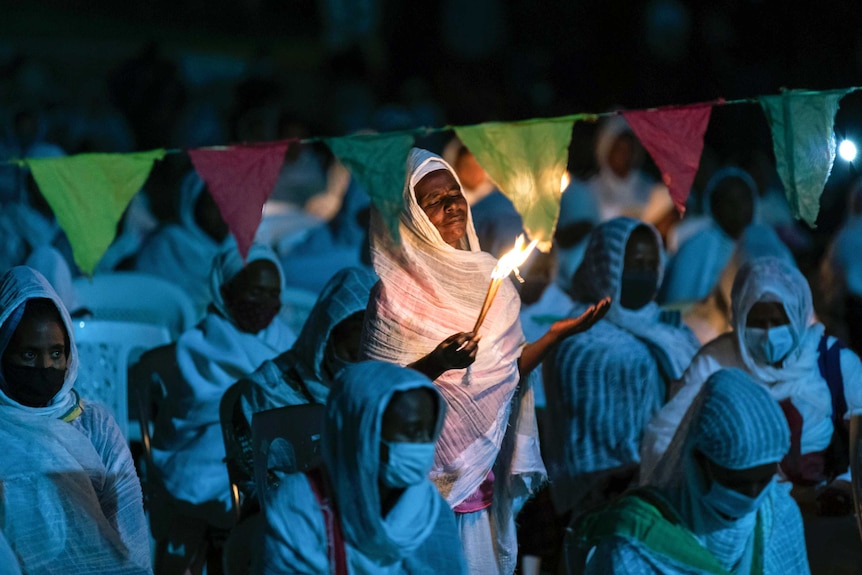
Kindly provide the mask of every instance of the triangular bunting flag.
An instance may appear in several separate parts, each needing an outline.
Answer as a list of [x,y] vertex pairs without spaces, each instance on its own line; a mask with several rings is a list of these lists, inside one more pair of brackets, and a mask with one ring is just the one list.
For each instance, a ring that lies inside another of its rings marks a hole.
[[269,143],[237,145],[225,148],[199,148],[188,152],[195,169],[207,185],[210,193],[218,206],[222,217],[236,240],[239,251],[244,259],[247,255],[261,221],[263,205],[273,191],[288,148],[294,140]]
[[685,214],[685,207],[699,164],[704,144],[704,135],[708,125],[713,103],[653,110],[621,112],[622,114],[661,172],[663,181],[668,188],[675,207],[680,214]]
[[368,193],[372,202],[380,214],[395,242],[401,241],[398,226],[400,214],[403,208],[403,191],[406,174],[406,160],[413,143],[413,135],[397,133],[393,134],[380,134],[358,135],[326,139],[325,142],[342,163],[346,165]]
[[764,96],[759,98],[771,129],[777,169],[783,184],[788,202],[795,216],[804,219],[810,226],[815,227],[819,210],[820,198],[834,162],[836,149],[833,127],[840,100],[849,90],[837,90],[824,92],[789,91],[777,96]]
[[164,158],[165,150],[158,150],[126,154],[83,154],[65,157],[23,160],[31,170],[38,187],[56,216],[58,223],[68,237],[76,263],[83,273],[91,275],[99,261],[115,237],[117,225],[131,199],[141,188],[147,179],[155,161]]
[[516,211],[521,215],[524,228],[530,238],[539,241],[538,248],[547,252],[550,248],[559,213],[561,194],[561,181],[566,170],[574,117],[568,117],[559,121],[542,121],[515,123],[490,123],[454,128],[457,135],[505,196],[511,201]]

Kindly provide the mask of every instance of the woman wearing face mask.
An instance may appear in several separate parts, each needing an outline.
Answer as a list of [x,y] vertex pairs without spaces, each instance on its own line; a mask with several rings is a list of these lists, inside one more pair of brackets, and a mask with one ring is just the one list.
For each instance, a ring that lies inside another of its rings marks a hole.
[[596,547],[586,566],[586,574],[709,574],[752,573],[769,575],[809,573],[800,513],[789,493],[790,485],[776,480],[777,465],[790,448],[790,434],[781,409],[766,391],[741,370],[718,370],[701,388],[654,475],[646,486],[630,492],[603,510],[586,516],[576,525],[576,536],[572,543],[583,551]]
[[337,375],[328,399],[323,437],[323,467],[306,473],[288,474],[277,472],[278,482],[262,490],[261,496],[265,519],[263,551],[258,555],[257,573],[352,574],[391,574],[414,573],[464,574],[466,569],[453,513],[428,477],[446,411],[446,403],[428,378],[412,370],[382,362],[370,361],[348,366]]
[[203,542],[212,531],[229,527],[229,484],[224,460],[225,454],[219,419],[219,403],[226,389],[239,379],[250,374],[263,362],[274,357],[292,345],[296,338],[286,323],[278,316],[283,276],[276,254],[266,246],[252,245],[245,262],[236,248],[227,248],[214,259],[210,279],[210,288],[213,301],[205,318],[194,328],[183,334],[178,340],[176,355],[183,382],[166,382],[166,396],[160,405],[154,423],[153,458],[159,477],[168,495],[164,505],[153,507],[151,518],[154,534],[159,544],[156,555],[157,571],[166,573],[181,572],[201,555]]
[[[78,370],[78,356],[69,313],[43,275],[28,267],[14,267],[0,278],[0,442],[4,446],[0,463],[0,528],[25,573],[151,573],[148,533],[143,509],[141,488],[126,441],[107,408],[82,401],[73,388]],[[0,570],[13,569],[4,563]]]
[[811,292],[807,282],[797,268],[783,259],[766,257],[752,260],[741,267],[734,281],[731,296],[733,332],[722,335],[703,347],[693,360],[672,400],[651,420],[646,433],[642,453],[645,471],[650,473],[705,380],[718,369],[734,367],[744,370],[781,404],[791,429],[791,449],[781,466],[783,474],[799,486],[822,486],[837,477],[839,481],[848,480],[848,446],[842,435],[845,419],[862,412],[862,365],[856,355],[836,344],[834,338],[824,338],[822,324],[814,323]]
[[[335,274],[327,283],[310,313],[293,347],[271,360],[264,361],[250,376],[238,381],[240,410],[230,409],[234,419],[222,422],[223,426],[231,426],[236,442],[227,450],[239,457],[238,466],[245,471],[250,482],[253,478],[253,453],[246,446],[251,446],[251,424],[254,413],[285,406],[313,403],[325,404],[334,376],[343,368],[357,361],[363,320],[369,294],[377,279],[375,273],[362,268],[346,268]],[[254,492],[254,485],[241,485],[247,498]]]
[[598,226],[591,234],[584,258],[572,279],[571,296],[576,303],[569,315],[573,316],[605,296],[613,298],[610,310],[588,333],[575,335],[567,339],[545,360],[543,373],[547,400],[547,435],[542,437],[543,453],[551,480],[551,494],[556,513],[562,517],[553,543],[559,548],[567,515],[576,516],[586,508],[604,500],[623,489],[636,478],[639,461],[638,453],[643,429],[651,416],[663,405],[670,382],[681,376],[699,346],[688,328],[664,322],[659,308],[653,301],[662,277],[663,260],[659,235],[653,227],[630,218],[615,218]]

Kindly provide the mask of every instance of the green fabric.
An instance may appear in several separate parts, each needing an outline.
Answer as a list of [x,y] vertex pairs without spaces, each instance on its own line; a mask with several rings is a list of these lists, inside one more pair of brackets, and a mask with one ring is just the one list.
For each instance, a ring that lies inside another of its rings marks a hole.
[[[576,543],[584,551],[598,544],[601,539],[613,536],[637,542],[658,554],[668,557],[681,564],[714,575],[730,575],[710,552],[698,542],[689,530],[681,524],[681,520],[669,504],[654,489],[642,488],[628,493],[604,507],[584,515],[575,525]],[[751,574],[758,575],[763,573],[762,527],[758,516]]]
[[834,162],[836,151],[836,144],[833,132],[834,119],[838,109],[840,99],[851,90],[835,90],[823,92],[789,91],[777,96],[764,96],[759,99],[771,129],[778,172],[781,178],[789,204],[795,216],[804,219],[810,226],[815,227],[819,210],[820,198]]
[[568,151],[575,117],[569,117],[563,121],[550,120],[535,122],[511,123],[490,123],[454,128],[455,132],[506,197],[512,202],[515,209],[522,217],[524,229],[530,238],[539,240],[539,248],[545,251],[549,250],[559,214],[561,195],[560,184],[568,163]]
[[149,175],[154,161],[162,159],[165,154],[164,148],[145,152],[122,154],[85,154],[56,158],[30,159],[24,160],[31,170],[41,192],[52,209],[60,226],[65,232],[71,244],[75,261],[83,273],[91,275],[97,264],[115,237],[118,223],[131,199],[142,187]]
[[395,243],[400,241],[398,226],[400,214],[403,208],[403,190],[406,177],[406,163],[409,152],[413,145],[413,136],[408,134],[395,133],[393,134],[357,135],[324,140],[331,150],[367,191],[373,204],[380,213]]

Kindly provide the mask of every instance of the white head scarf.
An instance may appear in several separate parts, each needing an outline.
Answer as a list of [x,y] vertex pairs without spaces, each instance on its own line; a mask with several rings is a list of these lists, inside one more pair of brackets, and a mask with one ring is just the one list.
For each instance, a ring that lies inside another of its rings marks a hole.
[[660,258],[658,273],[658,286],[662,282],[664,270],[664,257],[660,236],[653,226],[631,218],[619,217],[603,223],[592,231],[584,259],[573,278],[571,294],[576,303],[572,316],[609,295],[612,300],[610,308],[604,319],[622,329],[626,330],[647,343],[661,365],[666,376],[672,379],[680,377],[699,348],[694,336],[682,329],[661,323],[659,306],[653,301],[636,310],[627,309],[620,304],[621,287],[626,247],[630,236],[636,228],[643,227],[649,229],[654,237]]
[[384,564],[407,557],[425,541],[436,525],[438,514],[445,510],[443,501],[431,481],[425,481],[407,488],[385,519],[381,515],[380,490],[379,486],[380,448],[383,414],[395,393],[416,389],[427,389],[434,392],[438,411],[431,440],[436,442],[442,430],[447,405],[430,380],[417,372],[382,362],[369,361],[351,365],[343,369],[336,377],[327,404],[322,447],[324,463],[335,492],[335,498],[345,538],[351,545]]
[[[430,353],[442,341],[454,333],[470,331],[480,311],[496,259],[480,251],[468,207],[464,249],[455,249],[444,242],[439,232],[416,201],[414,187],[425,174],[438,169],[453,171],[440,157],[415,147],[408,156],[408,173],[403,191],[404,205],[400,218],[401,245],[394,244],[378,213],[372,211],[371,244],[373,265],[382,282],[371,294],[363,332],[362,357],[407,365]],[[512,283],[504,280],[480,330],[482,337],[475,363],[466,370],[449,370],[434,381],[450,410],[438,446],[431,477],[451,506],[457,506],[480,486],[497,460],[520,376],[517,364],[524,338],[519,319],[520,300]],[[521,473],[545,473],[537,456],[537,464],[520,466]]]
[[63,386],[46,407],[32,407],[24,406],[8,396],[0,389],[0,405],[47,417],[71,420],[81,414],[81,404],[77,394],[73,389],[78,370],[78,355],[70,316],[62,301],[46,279],[34,269],[24,266],[17,266],[6,272],[0,280],[0,335],[0,359],[4,353],[9,341],[23,316],[26,302],[31,299],[43,298],[51,300],[56,306],[63,321],[63,326],[69,339],[69,354]]
[[[735,521],[723,519],[701,500],[709,487],[694,457],[694,453],[699,450],[715,464],[734,470],[741,470],[771,463],[778,463],[789,450],[790,434],[783,412],[762,386],[758,385],[743,370],[725,369],[717,372],[709,378],[688,410],[667,451],[660,461],[650,484],[658,488],[671,502],[685,524],[699,541],[712,552],[726,570],[733,571],[750,563],[758,514],[774,515],[773,508],[779,505],[792,504],[788,494],[773,482],[765,488],[770,491],[760,509]],[[764,525],[764,553],[768,556],[783,545],[800,545],[799,541],[786,541],[781,526],[773,530]],[[787,534],[799,530],[787,529]]]
[[272,262],[278,271],[281,287],[285,284],[284,272],[280,260],[274,251],[267,246],[259,244],[253,244],[250,248],[245,262],[237,249],[234,245],[224,249],[214,258],[210,276],[210,292],[213,306],[226,318],[232,321],[232,317],[226,306],[221,290],[223,286],[229,282],[247,266],[255,261],[262,260]]

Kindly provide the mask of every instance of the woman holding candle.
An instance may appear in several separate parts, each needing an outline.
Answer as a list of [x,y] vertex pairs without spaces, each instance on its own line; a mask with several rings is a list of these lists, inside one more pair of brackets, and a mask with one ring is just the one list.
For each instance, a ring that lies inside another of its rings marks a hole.
[[371,232],[372,261],[381,281],[371,293],[363,335],[363,356],[412,367],[430,377],[448,404],[448,412],[430,476],[455,513],[470,573],[513,573],[517,556],[514,514],[546,475],[540,455],[530,384],[520,385],[554,344],[570,334],[588,329],[607,310],[607,302],[591,308],[580,317],[558,322],[534,344],[526,344],[519,320],[520,299],[509,279],[501,283],[478,333],[470,331],[481,309],[496,260],[480,250],[467,204],[452,168],[435,154],[414,148],[408,156],[408,174],[404,189],[404,208],[399,219],[400,244],[390,237],[379,213],[373,213]]

